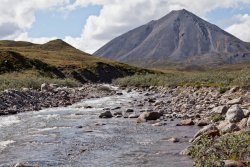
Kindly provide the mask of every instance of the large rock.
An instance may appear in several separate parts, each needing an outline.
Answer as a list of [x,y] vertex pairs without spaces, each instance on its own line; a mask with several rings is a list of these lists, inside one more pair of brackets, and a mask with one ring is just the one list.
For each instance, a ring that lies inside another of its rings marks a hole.
[[232,132],[240,130],[240,128],[234,123],[230,123],[226,125],[221,131],[223,134],[228,133],[232,133]]
[[243,110],[238,106],[240,105],[235,105],[231,106],[228,110],[226,114],[226,120],[227,120],[231,123],[235,123],[240,122],[244,117],[244,115]]
[[124,112],[129,113],[133,113],[135,111],[132,109],[128,109]]
[[41,86],[41,91],[51,91],[55,90],[58,86],[55,84],[51,84],[43,83]]
[[227,104],[228,105],[242,104],[243,103],[243,99],[244,98],[240,97],[239,98],[228,101]]
[[194,136],[192,140],[190,141],[192,142],[197,138],[203,135],[214,136],[219,135],[219,129],[213,124],[209,124],[211,125],[206,126],[198,131]]
[[200,127],[209,125],[209,122],[205,120],[201,120],[196,123],[198,127],[199,125]]
[[212,113],[222,114],[226,114],[226,113],[228,109],[228,107],[226,106],[220,106],[216,107],[212,109]]
[[225,160],[223,161],[224,163],[224,167],[245,167],[246,165],[241,162],[233,160]]
[[113,116],[111,112],[109,111],[105,111],[98,116],[101,118],[112,118]]
[[160,113],[156,112],[144,112],[138,117],[137,122],[139,123],[146,122],[148,120],[156,120],[160,118],[161,117]]
[[192,119],[188,119],[184,120],[181,120],[180,123],[177,124],[177,126],[190,126],[195,124]]
[[174,143],[180,142],[180,139],[176,138],[177,137],[173,137],[167,140]]
[[140,116],[137,114],[131,114],[127,117],[130,118],[138,118]]
[[49,87],[49,84],[45,83],[44,82],[41,86],[41,91],[48,91]]

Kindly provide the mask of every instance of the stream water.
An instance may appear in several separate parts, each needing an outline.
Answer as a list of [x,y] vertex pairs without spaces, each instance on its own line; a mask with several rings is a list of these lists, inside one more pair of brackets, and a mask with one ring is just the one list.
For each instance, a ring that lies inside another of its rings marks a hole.
[[[125,107],[130,107],[134,100],[144,98],[143,95],[133,91],[129,93],[124,91],[122,95],[115,95],[108,97],[92,99],[86,99],[81,102],[68,107],[47,109],[37,112],[28,112],[12,116],[0,117],[0,167],[6,167],[18,163],[23,163],[38,164],[43,167],[51,166],[96,167],[187,167],[192,166],[192,160],[185,156],[178,154],[189,145],[188,141],[198,129],[194,127],[179,127],[175,126],[176,122],[167,122],[166,126],[157,127],[147,123],[141,124],[137,124],[135,119],[116,118],[106,119],[101,119],[98,117],[104,108]],[[165,140],[173,136],[181,139],[179,143],[175,143]],[[91,106],[94,108],[86,108],[86,106]]]

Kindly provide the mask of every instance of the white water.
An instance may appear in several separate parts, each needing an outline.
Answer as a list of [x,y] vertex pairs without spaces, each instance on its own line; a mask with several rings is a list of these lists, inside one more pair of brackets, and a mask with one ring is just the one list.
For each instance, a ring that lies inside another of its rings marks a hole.
[[[114,118],[110,119],[100,119],[99,114],[106,108],[122,107],[121,112],[128,108],[132,108],[139,111],[143,108],[135,108],[133,100],[143,100],[145,97],[137,92],[132,92],[128,93],[124,91],[122,96],[117,95],[95,99],[86,99],[81,102],[68,107],[63,107],[46,109],[38,112],[32,112],[22,113],[14,116],[0,117],[0,167],[10,166],[16,163],[23,162],[32,162],[39,164],[43,167],[52,166],[64,167],[68,166],[113,167],[139,167],[137,166],[149,167],[153,166],[157,167],[174,166],[176,167],[191,166],[192,162],[186,157],[179,156],[179,152],[188,145],[188,140],[175,144],[160,140],[163,138],[187,136],[193,136],[195,130],[189,127],[176,127],[173,122],[169,122],[167,126],[161,127],[155,127],[149,124],[137,124],[135,119]],[[76,128],[80,125],[83,128]],[[94,108],[84,108],[90,106]]]
[[19,120],[18,116],[14,115],[16,116],[5,116],[7,117],[3,116],[5,117],[0,117],[0,128],[12,125],[20,122],[20,118]]
[[6,141],[0,141],[0,151],[4,150],[7,146],[13,143],[14,143],[16,142],[12,140],[8,140]]

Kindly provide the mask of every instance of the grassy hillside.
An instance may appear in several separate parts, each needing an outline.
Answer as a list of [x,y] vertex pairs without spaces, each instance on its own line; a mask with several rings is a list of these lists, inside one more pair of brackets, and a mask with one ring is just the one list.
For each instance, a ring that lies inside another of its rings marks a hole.
[[[36,80],[36,78],[47,78],[48,82],[52,78],[61,80],[64,79],[70,79],[81,83],[90,82],[88,81],[97,82],[111,82],[113,79],[138,73],[150,72],[151,71],[138,68],[121,63],[115,62],[111,60],[96,57],[76,49],[70,45],[61,40],[55,40],[49,42],[42,45],[29,43],[30,42],[17,41],[0,41],[0,83],[5,83],[4,89],[9,87],[7,83],[15,82],[11,80],[9,79],[14,77],[15,78],[20,78],[21,81],[24,78],[35,78],[32,80]],[[25,84],[21,84],[21,86],[25,86]],[[8,84],[13,86],[15,84]],[[16,79],[16,83],[18,79]]]
[[226,87],[235,86],[250,87],[250,64],[239,64],[237,65],[229,65],[214,69],[206,70],[208,69],[196,69],[192,68],[187,70],[181,69],[169,69],[159,70],[165,74],[158,74],[138,75],[130,76],[114,80],[114,83],[123,86],[142,86],[140,87],[147,86],[205,86]]

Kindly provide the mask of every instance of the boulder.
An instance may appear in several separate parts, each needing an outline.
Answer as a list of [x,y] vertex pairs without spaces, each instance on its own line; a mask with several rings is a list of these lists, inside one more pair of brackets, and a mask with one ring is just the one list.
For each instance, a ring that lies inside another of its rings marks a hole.
[[78,128],[80,129],[84,127],[82,125],[78,125],[78,126],[75,127]]
[[121,111],[116,111],[116,113],[115,111],[113,115],[117,116],[118,115],[123,115]]
[[196,123],[198,127],[199,126],[205,126],[209,125],[209,122],[204,120],[201,120]]
[[232,160],[226,160],[222,161],[224,162],[224,167],[244,167],[247,166],[243,163],[238,161]]
[[127,117],[130,118],[137,118],[141,115],[135,114],[131,114]]
[[111,112],[109,111],[106,111],[102,112],[99,116],[99,118],[112,118],[113,116]]
[[135,111],[132,109],[128,109],[124,112],[129,113],[131,113]]
[[41,86],[41,91],[52,91],[56,89],[57,88],[56,84],[51,84],[43,83]]
[[94,107],[91,106],[85,106],[86,109],[90,109]]
[[212,109],[212,113],[222,114],[226,114],[226,113],[228,109],[228,107],[226,106],[220,106],[216,107]]
[[27,92],[31,89],[27,88],[22,88],[22,89],[23,92]]
[[221,130],[222,134],[228,133],[232,133],[232,132],[240,130],[240,128],[234,123],[230,123],[228,124]]
[[243,103],[243,99],[244,98],[240,97],[239,98],[228,101],[227,104],[228,105],[242,104]]
[[151,98],[147,100],[149,101],[147,102],[151,103],[155,103],[157,101],[153,98]]
[[226,114],[226,120],[227,120],[231,123],[235,123],[239,122],[244,118],[244,114],[242,110],[239,106],[240,105],[235,105],[231,106],[228,110]]
[[248,118],[244,118],[238,123],[238,127],[241,129],[243,129],[247,127]]
[[50,86],[46,83],[43,83],[41,86],[41,91],[48,91],[49,87]]
[[156,120],[160,118],[161,117],[160,113],[156,112],[144,112],[138,117],[137,122],[140,123],[145,122],[149,120]]
[[177,138],[173,137],[167,140],[174,143],[180,142],[181,141]]
[[181,120],[180,123],[179,123],[175,126],[190,126],[195,124],[192,119],[184,119],[186,120]]
[[214,136],[219,135],[219,129],[213,124],[209,124],[211,125],[208,125],[199,130],[194,136],[192,141],[194,141],[197,137],[207,134],[205,135]]

